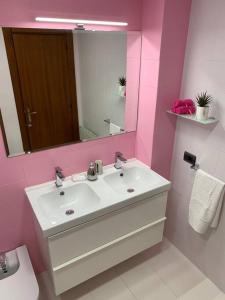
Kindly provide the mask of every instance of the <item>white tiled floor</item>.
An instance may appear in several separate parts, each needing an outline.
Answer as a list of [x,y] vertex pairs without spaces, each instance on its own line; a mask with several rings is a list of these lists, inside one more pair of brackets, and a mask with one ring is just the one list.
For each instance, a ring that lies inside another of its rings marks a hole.
[[185,257],[169,242],[166,239],[161,245],[142,253],[99,275],[76,288],[69,291],[58,297],[54,296],[49,280],[46,273],[41,274],[39,280],[41,295],[40,300],[172,300],[176,299],[183,300],[225,300],[225,295],[208,279]]

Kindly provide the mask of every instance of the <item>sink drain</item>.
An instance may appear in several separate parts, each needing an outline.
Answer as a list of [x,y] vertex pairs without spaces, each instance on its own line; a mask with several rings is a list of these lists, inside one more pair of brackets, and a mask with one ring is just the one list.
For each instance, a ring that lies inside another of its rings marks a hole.
[[74,214],[74,210],[70,209],[65,212],[66,215],[70,215]]
[[128,188],[130,189],[127,189],[128,194],[129,193],[132,193],[136,190],[132,188]]

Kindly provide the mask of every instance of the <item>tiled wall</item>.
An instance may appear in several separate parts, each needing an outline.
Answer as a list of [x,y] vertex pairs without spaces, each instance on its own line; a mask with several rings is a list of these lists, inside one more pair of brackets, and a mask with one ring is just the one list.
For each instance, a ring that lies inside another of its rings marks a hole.
[[161,44],[164,9],[164,4],[165,0],[144,0],[142,10],[142,51],[141,66],[140,89],[140,93],[138,127],[136,145],[136,153],[137,157],[147,164],[151,166],[152,157],[153,141],[154,126],[158,84],[158,78],[160,58],[160,52]]
[[169,178],[174,141],[175,123],[175,119],[170,117],[166,112],[170,107],[172,103],[179,95],[180,90],[188,25],[190,12],[191,0],[143,0],[143,7],[142,25],[143,33],[142,56],[139,112],[139,117],[136,146],[136,152],[138,157],[160,174]]
[[[128,30],[140,30],[141,22],[141,8],[142,0],[122,0],[124,1],[116,0],[111,1],[97,0],[23,0],[6,0],[1,1],[0,18],[0,26],[31,27],[41,27],[54,28],[58,26],[52,23],[48,24],[38,23],[35,22],[35,17],[39,16],[48,17],[65,18],[92,19],[111,21],[124,21],[129,23]],[[60,28],[75,28],[74,24],[64,25],[60,23]],[[124,28],[120,26],[120,30],[124,30]],[[118,29],[117,26],[114,30]]]
[[6,158],[5,151],[1,134],[0,137],[0,227],[0,247],[1,251],[12,249],[20,245],[25,244],[28,246],[31,259],[38,273],[43,269],[35,236],[32,212],[24,192],[24,188],[28,186],[37,184],[54,179],[54,168],[59,165],[64,171],[65,175],[69,175],[87,170],[88,164],[91,160],[102,159],[105,165],[113,162],[115,152],[119,150],[128,158],[134,157],[135,139],[135,133],[131,133],[123,136],[117,136],[103,139],[91,142],[82,143],[39,152],[29,155],[12,158]]
[[[136,156],[150,166],[155,161],[155,170],[167,175],[170,164],[168,160],[172,152],[174,127],[169,127],[165,109],[170,104],[177,92],[180,82],[179,72],[181,72],[182,64],[183,47],[185,42],[185,28],[187,20],[189,0],[143,0],[143,8],[142,1],[136,0],[112,1],[106,5],[104,0],[68,0],[64,1],[54,0],[40,0],[20,1],[20,6],[16,0],[10,0],[1,6],[0,15],[1,24],[5,26],[35,26],[34,20],[35,16],[67,17],[94,18],[112,20],[121,20],[128,21],[130,30],[141,30],[141,12],[143,16],[142,23],[143,34],[142,65],[140,95],[140,102],[138,116],[139,120],[136,143]],[[105,164],[113,162],[113,153],[119,149],[129,158],[135,155],[135,134],[131,133],[123,136],[104,139],[93,142],[59,148],[30,155],[10,159],[6,158],[2,139],[0,139],[0,199],[0,250],[13,248],[25,242],[28,246],[32,260],[38,271],[42,270],[39,260],[39,253],[34,231],[31,211],[27,203],[23,190],[25,186],[47,181],[53,177],[53,168],[59,164],[68,174],[85,170],[90,159],[102,158]],[[173,86],[163,84],[170,79],[174,77]],[[168,138],[171,135],[169,146],[165,147],[164,138]],[[178,52],[180,58],[175,60]],[[164,52],[160,52],[163,44]],[[172,67],[168,62],[173,61]],[[172,52],[177,49],[176,55]],[[168,32],[167,28],[174,32]],[[165,71],[166,77],[162,77]],[[168,87],[172,88],[172,94]],[[162,161],[167,161],[163,165]]]
[[[0,251],[2,251],[14,248],[25,243],[28,246],[30,255],[36,271],[39,272],[43,270],[35,235],[32,212],[24,193],[24,187],[53,179],[54,171],[54,167],[58,165],[62,167],[66,174],[83,171],[86,169],[90,160],[101,159],[107,164],[112,163],[114,159],[114,153],[119,150],[128,158],[134,157],[135,143],[135,133],[131,133],[126,135],[108,138],[90,142],[68,146],[24,156],[12,158],[7,158],[5,152],[1,134],[0,135]],[[125,1],[115,0],[107,3],[106,5],[104,0],[68,0],[64,1],[58,0],[24,0],[20,1],[10,0],[0,4],[0,26],[34,27],[38,24],[34,22],[35,16],[100,19],[101,20],[126,21],[129,23],[128,30],[141,30],[141,2],[138,0],[123,0]],[[39,26],[56,27],[54,24],[41,25]]]
[[152,168],[161,175],[167,178],[170,176],[171,162],[173,150],[175,133],[176,121],[174,117],[167,114],[166,112],[171,106],[175,99],[179,98],[183,68],[185,51],[190,13],[191,4],[191,0],[166,0],[165,4],[163,26],[159,68],[158,86],[154,130],[152,160]]
[[184,151],[187,150],[197,155],[200,166],[204,171],[225,181],[225,100],[225,78],[224,74],[225,64],[225,2],[222,0],[194,0],[192,6],[191,17],[183,78],[181,97],[194,98],[198,92],[207,90],[215,99],[215,104],[210,114],[215,114],[219,119],[218,125],[210,127],[204,127],[182,120],[177,120],[176,136],[173,156],[172,171],[172,176],[173,187],[169,198],[167,230],[166,234],[171,241],[202,270],[219,286],[225,291],[225,281],[224,277],[225,263],[225,205],[222,212],[220,223],[218,228],[203,236],[196,233],[191,229],[188,223],[188,210],[195,172],[191,170],[189,165],[182,161]]

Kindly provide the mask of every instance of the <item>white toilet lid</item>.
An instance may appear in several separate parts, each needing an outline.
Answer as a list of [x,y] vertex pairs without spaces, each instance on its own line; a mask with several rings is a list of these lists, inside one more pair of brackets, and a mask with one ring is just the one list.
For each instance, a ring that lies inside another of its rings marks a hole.
[[23,246],[16,249],[20,264],[18,271],[13,275],[0,281],[0,290],[2,299],[7,300],[38,300],[39,294],[39,289],[38,285],[32,266],[26,246]]

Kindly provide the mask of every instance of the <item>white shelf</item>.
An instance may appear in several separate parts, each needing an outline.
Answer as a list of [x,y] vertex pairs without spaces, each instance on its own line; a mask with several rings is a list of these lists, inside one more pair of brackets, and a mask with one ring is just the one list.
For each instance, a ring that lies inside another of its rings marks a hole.
[[204,121],[197,120],[195,115],[187,115],[177,114],[171,111],[168,111],[166,112],[172,115],[177,116],[177,117],[189,120],[202,125],[209,125],[218,123],[218,120],[216,118],[212,117],[211,117],[208,119]]

